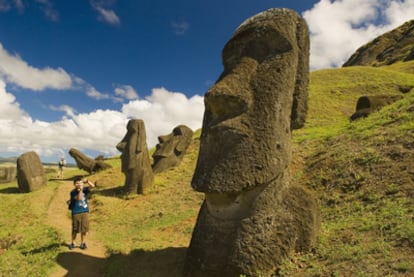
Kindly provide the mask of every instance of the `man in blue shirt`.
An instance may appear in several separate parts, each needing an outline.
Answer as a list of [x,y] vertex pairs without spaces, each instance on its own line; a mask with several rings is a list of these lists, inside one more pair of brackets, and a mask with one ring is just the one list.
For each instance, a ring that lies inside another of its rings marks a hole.
[[[86,249],[85,238],[89,230],[89,220],[88,216],[89,212],[89,206],[87,196],[90,192],[90,188],[96,187],[93,183],[87,179],[83,180],[79,177],[74,179],[74,189],[70,193],[70,197],[71,201],[74,201],[72,209],[72,241],[70,245],[69,244],[69,249],[73,249],[75,246],[75,242],[77,234],[81,232],[81,240],[80,249]],[[84,184],[88,184],[88,186],[84,188]]]

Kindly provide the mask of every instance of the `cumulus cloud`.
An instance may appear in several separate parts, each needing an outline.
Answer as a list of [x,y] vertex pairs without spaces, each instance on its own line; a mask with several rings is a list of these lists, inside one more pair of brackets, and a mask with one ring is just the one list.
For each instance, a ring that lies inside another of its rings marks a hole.
[[9,82],[17,85],[23,88],[29,89],[37,91],[48,89],[57,89],[55,90],[67,89],[71,87],[73,83],[72,78],[66,71],[61,68],[56,69],[48,68],[48,67],[41,69],[36,68],[29,65],[17,55],[11,55],[4,49],[2,44],[0,42],[0,75]]
[[[0,100],[1,98],[0,105],[0,120],[7,121],[14,121],[20,119],[24,117],[27,117],[26,113],[21,110],[20,107],[19,103],[17,103],[15,97],[11,94],[6,92],[6,85],[4,81],[0,80]],[[0,134],[5,134],[3,133],[0,132]]]
[[123,98],[130,100],[138,99],[138,94],[132,86],[128,85],[119,85],[115,87],[115,94]]
[[122,112],[124,114],[129,118],[135,118],[144,120],[147,131],[147,141],[150,146],[154,146],[158,141],[158,136],[167,134],[171,132],[173,128],[180,124],[186,125],[194,130],[201,128],[202,119],[204,111],[204,107],[203,96],[195,95],[188,99],[183,93],[177,92],[171,92],[164,88],[154,88],[151,94],[143,99],[135,100],[123,105]]
[[414,13],[414,0],[391,0],[387,1],[381,0],[345,0],[339,1],[321,0],[309,10],[304,12],[303,16],[307,22],[310,30],[311,50],[311,68],[316,69],[342,66],[342,65],[358,48],[376,37],[398,26],[411,19]]
[[168,134],[179,124],[184,124],[195,130],[201,127],[202,118],[204,110],[203,97],[195,95],[189,99],[182,93],[169,91],[164,88],[154,89],[151,95],[143,99],[137,99],[124,104],[120,111],[98,109],[88,113],[77,113],[75,109],[66,105],[56,106],[49,106],[53,110],[65,111],[65,115],[60,121],[48,122],[32,119],[26,112],[22,110],[12,94],[7,92],[5,83],[0,80],[0,132],[0,153],[23,153],[29,151],[34,151],[39,154],[44,161],[59,157],[73,147],[78,149],[94,157],[91,153],[97,153],[109,156],[120,154],[115,147],[126,133],[126,125],[129,119],[135,118],[144,120],[146,130],[148,147],[154,147],[158,141],[158,136]]

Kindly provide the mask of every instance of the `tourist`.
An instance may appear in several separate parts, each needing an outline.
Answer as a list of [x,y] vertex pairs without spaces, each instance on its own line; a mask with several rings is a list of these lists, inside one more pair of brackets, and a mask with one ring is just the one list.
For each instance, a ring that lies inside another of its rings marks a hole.
[[[76,177],[73,182],[75,188],[70,192],[70,199],[73,203],[71,211],[72,213],[72,241],[69,246],[69,250],[75,248],[75,241],[78,233],[82,234],[81,235],[81,240],[80,249],[86,249],[87,247],[85,241],[86,236],[89,230],[89,207],[87,195],[90,193],[90,188],[94,188],[95,186],[91,181],[87,179],[83,180],[79,177]],[[89,184],[85,188],[84,184]]]

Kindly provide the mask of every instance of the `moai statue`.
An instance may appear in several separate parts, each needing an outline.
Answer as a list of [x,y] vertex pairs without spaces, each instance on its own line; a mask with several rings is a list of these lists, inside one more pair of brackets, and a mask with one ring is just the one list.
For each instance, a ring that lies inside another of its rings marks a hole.
[[309,61],[309,39],[306,22],[295,12],[288,9],[270,9],[248,19],[240,25],[223,49],[222,55],[224,70],[218,80],[205,94],[205,110],[200,141],[200,151],[192,183],[194,190],[205,193],[205,199],[201,207],[188,249],[183,276],[272,276],[283,259],[293,251],[307,251],[314,245],[319,222],[319,214],[317,204],[309,192],[303,188],[292,185],[289,169],[292,154],[291,145],[291,129],[303,127],[307,110]]
[[153,184],[153,174],[151,166],[150,158],[146,141],[146,134],[144,121],[139,119],[131,119],[127,125],[127,132],[122,141],[117,144],[116,148],[121,151],[122,171],[125,175],[125,188],[127,193],[134,194],[145,194],[147,189]]
[[111,168],[112,166],[108,164],[104,163],[104,161],[100,159],[94,159],[89,157],[80,151],[72,147],[69,151],[70,156],[74,159],[76,163],[78,168],[87,171],[89,174],[103,170]]
[[156,150],[152,155],[154,162],[152,168],[154,173],[159,173],[169,168],[177,166],[180,164],[185,154],[187,149],[191,143],[193,132],[190,128],[184,125],[179,125],[173,129],[172,133],[162,136],[158,137],[159,142],[156,146]]
[[18,157],[17,162],[17,175],[18,187],[20,191],[25,193],[34,191],[46,185],[47,183],[47,177],[44,168],[40,159],[36,152],[32,151],[23,154]]

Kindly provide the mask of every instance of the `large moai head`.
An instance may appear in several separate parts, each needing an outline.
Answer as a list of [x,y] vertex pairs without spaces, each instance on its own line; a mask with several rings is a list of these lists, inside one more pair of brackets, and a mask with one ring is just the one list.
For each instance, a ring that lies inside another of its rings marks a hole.
[[184,125],[178,125],[173,129],[171,133],[166,135],[160,136],[158,138],[159,143],[156,146],[156,150],[152,155],[154,162],[152,166],[154,173],[158,173],[163,171],[169,168],[179,165],[185,153],[191,142],[193,131],[188,127]]
[[222,56],[224,69],[218,80],[205,94],[205,110],[200,141],[200,150],[196,168],[192,181],[192,188],[205,194],[205,199],[199,213],[187,254],[184,276],[205,276],[270,276],[284,257],[293,251],[307,251],[314,242],[318,216],[316,203],[307,191],[290,183],[289,165],[291,161],[291,130],[304,126],[306,116],[308,93],[309,53],[309,40],[306,22],[294,11],[287,9],[270,9],[248,19],[239,26],[223,49]]
[[191,185],[198,191],[207,193],[214,192],[236,192],[247,190],[270,181],[286,169],[289,164],[291,156],[290,142],[292,129],[303,126],[307,110],[307,100],[309,45],[307,26],[304,20],[293,11],[286,9],[270,9],[247,20],[238,28],[223,49],[222,55],[224,70],[217,82],[208,91],[205,96],[205,110],[200,144],[200,152],[196,171]]
[[153,174],[146,141],[146,134],[144,121],[140,119],[131,119],[127,124],[127,132],[122,140],[115,146],[121,153],[122,172],[125,174],[125,187],[128,193],[136,193],[143,194],[148,187],[153,183]]

